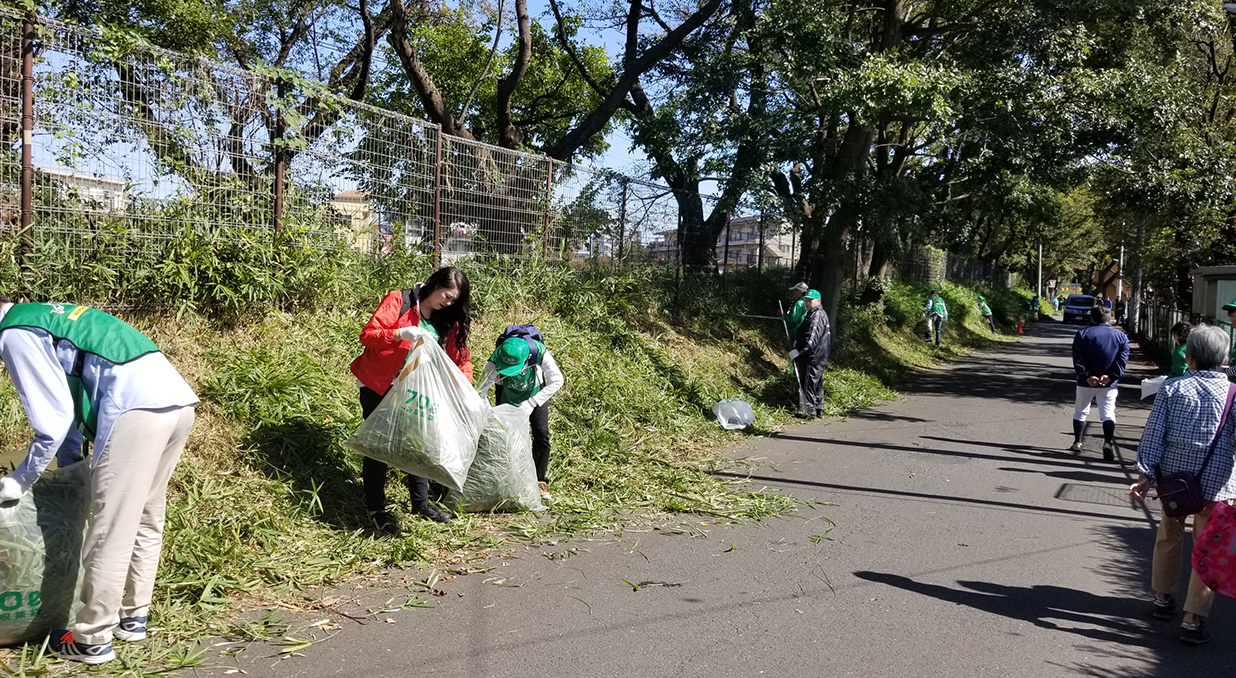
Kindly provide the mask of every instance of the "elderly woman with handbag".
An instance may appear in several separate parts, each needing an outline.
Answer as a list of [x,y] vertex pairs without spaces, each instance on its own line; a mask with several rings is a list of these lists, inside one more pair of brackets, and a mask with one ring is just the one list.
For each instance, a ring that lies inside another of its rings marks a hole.
[[[1236,390],[1220,369],[1227,355],[1228,342],[1226,333],[1214,326],[1201,326],[1189,333],[1185,351],[1189,369],[1184,376],[1167,380],[1159,391],[1138,448],[1137,465],[1141,475],[1129,492],[1136,501],[1144,498],[1152,480],[1156,483],[1163,510],[1155,544],[1152,568],[1152,587],[1156,594],[1151,614],[1157,619],[1170,620],[1176,612],[1175,594],[1179,585],[1185,518],[1192,514],[1194,535],[1201,534],[1217,502],[1236,498],[1232,436],[1223,434]],[[1195,572],[1191,572],[1179,640],[1197,646],[1211,639],[1204,625],[1213,601],[1213,593]]]

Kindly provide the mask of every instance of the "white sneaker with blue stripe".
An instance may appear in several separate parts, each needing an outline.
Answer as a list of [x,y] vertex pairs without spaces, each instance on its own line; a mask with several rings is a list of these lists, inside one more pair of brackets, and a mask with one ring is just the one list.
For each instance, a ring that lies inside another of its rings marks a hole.
[[146,639],[147,635],[147,627],[148,617],[131,617],[121,619],[118,626],[113,631],[113,635],[118,639],[127,642],[138,642]]
[[63,659],[80,662],[89,665],[97,665],[117,659],[111,643],[101,644],[87,644],[74,641],[72,631],[61,629],[52,632],[50,639],[51,650]]

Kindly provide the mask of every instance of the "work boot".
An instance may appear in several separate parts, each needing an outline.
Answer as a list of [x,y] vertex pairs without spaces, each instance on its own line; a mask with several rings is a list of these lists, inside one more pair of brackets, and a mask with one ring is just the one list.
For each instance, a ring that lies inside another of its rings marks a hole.
[[413,511],[423,517],[438,523],[449,523],[451,518],[431,505],[427,503],[419,506],[413,506]]

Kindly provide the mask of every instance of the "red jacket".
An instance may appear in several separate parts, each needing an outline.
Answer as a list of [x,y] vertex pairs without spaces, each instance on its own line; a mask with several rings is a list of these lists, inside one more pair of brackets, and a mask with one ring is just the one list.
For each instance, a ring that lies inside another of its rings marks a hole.
[[[360,333],[360,341],[364,348],[364,352],[352,362],[350,368],[352,372],[363,385],[382,395],[389,389],[403,364],[411,347],[411,342],[397,339],[394,330],[420,324],[419,306],[414,302],[405,314],[398,316],[402,305],[402,290],[395,290],[386,295]],[[473,378],[473,367],[469,351],[466,346],[460,347],[457,340],[458,327],[454,326],[448,331],[445,346],[446,353],[470,382]],[[414,300],[419,294],[419,282],[413,292]]]

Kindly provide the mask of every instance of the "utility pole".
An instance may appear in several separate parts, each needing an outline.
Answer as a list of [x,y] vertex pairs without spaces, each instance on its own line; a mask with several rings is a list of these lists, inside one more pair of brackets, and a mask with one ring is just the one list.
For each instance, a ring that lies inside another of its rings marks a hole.
[[1041,240],[1038,246],[1038,269],[1037,290],[1036,294],[1037,298],[1041,298],[1043,296],[1042,275],[1043,253],[1043,248]]
[[1127,318],[1126,330],[1131,334],[1138,333],[1140,314],[1140,304],[1142,292],[1142,256],[1145,222],[1144,216],[1139,214],[1135,248],[1135,262],[1131,292],[1126,314]]

